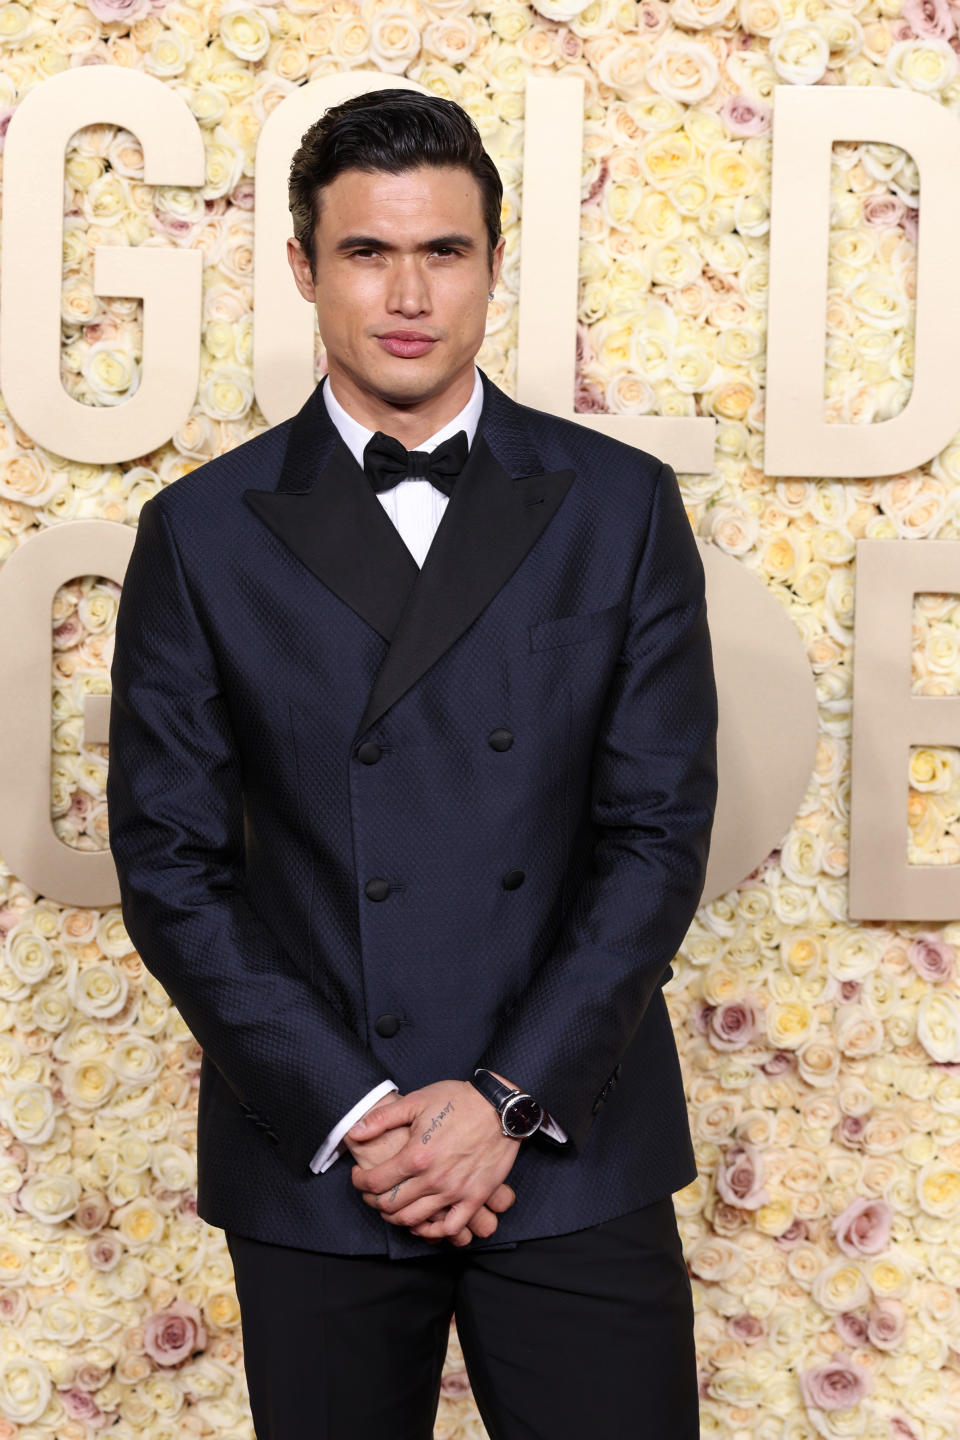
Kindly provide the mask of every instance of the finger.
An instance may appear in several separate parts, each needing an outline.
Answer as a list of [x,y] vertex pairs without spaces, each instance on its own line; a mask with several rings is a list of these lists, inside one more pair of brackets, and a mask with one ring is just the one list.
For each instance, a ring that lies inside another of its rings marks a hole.
[[501,1184],[488,1198],[486,1204],[490,1209],[499,1213],[503,1213],[512,1206],[516,1198],[516,1194],[509,1185]]
[[440,1198],[435,1194],[426,1194],[419,1198],[409,1199],[407,1203],[392,1211],[381,1209],[381,1214],[388,1223],[409,1227],[428,1221],[436,1214]]
[[401,1181],[420,1176],[427,1167],[429,1159],[422,1145],[407,1142],[395,1155],[365,1171],[355,1165],[352,1175],[353,1182],[358,1188],[384,1194]]
[[376,1107],[358,1120],[346,1133],[353,1138],[366,1140],[381,1133],[385,1130],[409,1123],[412,1118],[411,1107],[401,1099],[392,1103]]

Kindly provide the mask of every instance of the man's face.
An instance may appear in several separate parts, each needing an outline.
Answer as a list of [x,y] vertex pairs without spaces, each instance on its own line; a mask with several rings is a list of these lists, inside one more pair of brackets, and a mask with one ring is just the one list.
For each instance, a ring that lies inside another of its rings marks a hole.
[[490,265],[479,183],[464,167],[421,167],[399,174],[348,169],[322,190],[315,236],[316,260],[314,276],[297,241],[288,241],[288,256],[300,294],[315,303],[331,377],[384,404],[406,407],[441,396],[447,389],[463,389],[484,336],[488,299],[501,267],[504,242],[501,236]]

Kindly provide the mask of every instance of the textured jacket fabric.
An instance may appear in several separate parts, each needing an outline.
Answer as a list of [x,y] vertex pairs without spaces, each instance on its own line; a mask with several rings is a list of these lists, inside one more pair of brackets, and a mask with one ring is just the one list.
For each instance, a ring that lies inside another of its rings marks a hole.
[[318,1176],[308,1168],[320,1137],[370,1088],[390,1074],[404,1092],[444,1078],[468,1079],[477,1064],[520,1077],[571,1138],[563,1145],[540,1133],[521,1144],[508,1180],[518,1196],[484,1249],[585,1227],[659,1199],[695,1179],[696,1169],[677,1049],[661,987],[701,896],[716,796],[716,696],[700,559],[672,469],[644,452],[514,402],[487,379],[478,435],[420,570],[326,413],[318,388],[297,415],[182,478],[144,504],[117,616],[107,795],[124,921],[146,967],[160,980],[203,1049],[198,1114],[198,1213],[211,1224],[270,1242],[341,1253],[420,1257],[440,1249],[363,1204],[345,1162]]

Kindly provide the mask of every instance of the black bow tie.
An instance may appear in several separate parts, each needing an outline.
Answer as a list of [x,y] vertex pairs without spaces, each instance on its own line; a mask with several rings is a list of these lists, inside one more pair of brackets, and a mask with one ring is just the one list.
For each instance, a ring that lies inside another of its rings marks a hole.
[[406,478],[426,479],[449,497],[455,481],[465,464],[469,448],[466,432],[461,430],[431,451],[409,451],[396,439],[378,431],[370,439],[363,452],[364,470],[375,491],[381,492],[392,488]]

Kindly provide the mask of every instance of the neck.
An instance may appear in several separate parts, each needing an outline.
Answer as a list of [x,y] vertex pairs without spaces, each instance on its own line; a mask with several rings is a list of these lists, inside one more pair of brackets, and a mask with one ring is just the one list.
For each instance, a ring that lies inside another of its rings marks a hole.
[[409,402],[396,402],[389,397],[363,388],[341,367],[333,362],[328,362],[328,381],[338,402],[348,414],[360,424],[371,430],[380,431],[398,440],[409,450],[413,450],[456,416],[466,405],[473,391],[475,368],[472,359],[467,366],[448,381],[440,392]]

